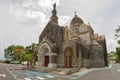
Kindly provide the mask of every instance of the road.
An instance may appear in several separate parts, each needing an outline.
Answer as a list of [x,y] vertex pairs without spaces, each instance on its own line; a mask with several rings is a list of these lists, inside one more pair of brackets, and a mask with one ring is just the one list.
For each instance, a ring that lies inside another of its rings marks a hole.
[[[0,63],[0,80],[14,80],[13,76],[12,76],[8,70],[8,68],[17,68],[21,66],[17,65],[13,65]],[[4,75],[4,76],[3,77],[3,75]]]
[[75,80],[120,80],[120,64],[113,64],[111,68],[109,69],[96,70],[89,73]]
[[[0,63],[0,75],[0,80],[47,80],[45,79],[50,80],[62,80],[60,79],[65,80],[69,80],[69,79],[59,76],[55,74],[49,73],[41,72],[37,70],[23,70],[21,65],[8,64]],[[1,75],[4,74],[6,75],[4,77],[2,76]]]
[[[37,70],[22,70],[21,71],[22,67],[21,65],[16,65],[8,64],[0,63],[0,80],[120,80],[120,64],[116,64],[112,65],[112,67],[111,68],[95,69],[94,70],[90,69],[89,71],[86,71],[84,75],[80,75],[82,74],[85,72],[80,73],[80,72],[76,74],[66,76],[62,76],[50,73],[47,73],[41,72]],[[1,76],[1,74],[4,74],[4,77]]]

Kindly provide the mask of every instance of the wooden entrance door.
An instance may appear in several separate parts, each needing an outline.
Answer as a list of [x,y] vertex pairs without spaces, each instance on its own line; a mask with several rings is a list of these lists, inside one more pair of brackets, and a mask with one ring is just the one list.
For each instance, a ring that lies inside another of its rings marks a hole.
[[47,67],[48,67],[49,61],[49,56],[45,56],[44,59],[44,66]]
[[66,68],[71,68],[72,66],[72,57],[70,56],[66,56]]

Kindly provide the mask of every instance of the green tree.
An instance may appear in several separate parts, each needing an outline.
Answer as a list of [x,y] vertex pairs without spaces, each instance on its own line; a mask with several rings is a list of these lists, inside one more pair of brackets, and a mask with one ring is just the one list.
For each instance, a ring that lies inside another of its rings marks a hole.
[[27,61],[32,61],[33,59],[33,58],[32,54],[28,54],[24,53],[20,55],[20,59],[19,60],[20,62]]
[[[117,29],[115,31],[115,38],[119,40],[117,42],[120,46],[120,40],[118,39],[120,36],[120,26],[118,25]],[[115,53],[116,57],[116,61],[119,62],[120,62],[120,47],[117,47],[116,50],[116,55]]]
[[116,61],[120,63],[120,47],[119,47],[117,48],[116,49]]
[[5,56],[6,60],[16,60],[21,62],[26,61],[33,61],[33,52],[35,44],[33,42],[31,45],[27,46],[24,48],[23,46],[19,45],[11,45],[7,47],[4,51],[5,52]]
[[20,61],[22,59],[21,56],[24,52],[25,54],[25,50],[23,46],[17,45],[18,46],[14,46],[14,48],[13,53],[14,51],[13,56],[14,54],[13,60],[19,60]]
[[8,61],[8,59],[11,60],[19,60],[20,59],[20,55],[26,52],[25,51],[25,50],[23,46],[18,45],[14,46],[16,45],[12,45],[10,46],[4,50],[5,54],[5,57]]
[[33,52],[34,54],[34,49],[35,43],[33,43],[30,45],[25,47],[26,55],[26,57],[25,57],[27,61],[32,61],[34,56]]
[[8,60],[12,59],[13,57],[13,51],[14,45],[12,45],[10,46],[4,50],[5,54],[5,58]]
[[117,38],[120,37],[120,28],[119,24],[116,30],[115,28],[115,35],[113,35]]
[[33,50],[34,50],[35,43],[33,43],[30,45],[25,47],[26,53],[31,54],[33,54]]

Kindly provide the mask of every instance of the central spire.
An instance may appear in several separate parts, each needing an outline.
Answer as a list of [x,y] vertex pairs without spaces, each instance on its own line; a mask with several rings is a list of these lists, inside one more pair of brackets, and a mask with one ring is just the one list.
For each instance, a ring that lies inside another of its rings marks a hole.
[[56,3],[54,3],[53,6],[52,14],[51,19],[51,21],[58,24],[58,20],[56,8]]

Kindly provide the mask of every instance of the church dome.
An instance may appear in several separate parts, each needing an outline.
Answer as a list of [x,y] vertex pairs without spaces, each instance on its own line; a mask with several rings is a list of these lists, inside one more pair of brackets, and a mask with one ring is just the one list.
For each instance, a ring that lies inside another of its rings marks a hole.
[[84,23],[82,19],[75,14],[75,15],[71,21],[70,26],[70,28],[77,26],[79,26]]

